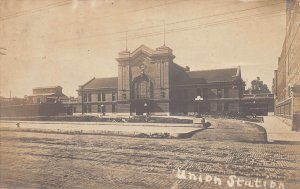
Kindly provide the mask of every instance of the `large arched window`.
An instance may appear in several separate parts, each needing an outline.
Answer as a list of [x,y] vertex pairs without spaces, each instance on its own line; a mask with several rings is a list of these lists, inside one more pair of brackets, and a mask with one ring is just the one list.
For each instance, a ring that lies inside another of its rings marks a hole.
[[133,98],[136,99],[149,99],[153,98],[153,84],[149,78],[145,75],[142,75],[134,79],[133,84]]

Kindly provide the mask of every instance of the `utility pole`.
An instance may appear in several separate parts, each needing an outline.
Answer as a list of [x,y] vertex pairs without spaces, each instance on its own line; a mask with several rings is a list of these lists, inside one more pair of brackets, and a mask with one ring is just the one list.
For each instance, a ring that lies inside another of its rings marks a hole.
[[80,93],[81,91],[81,102],[82,116],[84,113],[84,99],[83,86],[80,86],[80,91],[81,89]]
[[163,39],[164,37],[164,47],[165,45],[165,20],[164,23],[164,32],[163,35],[164,33]]
[[128,41],[127,42],[128,38],[128,31],[126,31],[126,52],[128,49],[128,45],[127,47],[128,43],[127,45]]

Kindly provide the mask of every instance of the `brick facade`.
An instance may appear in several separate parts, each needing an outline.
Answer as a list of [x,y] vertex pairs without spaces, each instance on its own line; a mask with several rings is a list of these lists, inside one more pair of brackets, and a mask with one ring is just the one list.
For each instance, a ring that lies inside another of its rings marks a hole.
[[299,119],[300,113],[299,101],[300,75],[300,33],[299,29],[300,25],[300,2],[297,0],[291,0],[287,1],[286,24],[286,29],[287,33],[285,39],[280,57],[278,59],[278,67],[273,74],[275,74],[273,82],[273,91],[275,95],[275,114],[282,117],[286,118],[286,122],[291,125],[293,130],[300,130],[300,123]]
[[[200,113],[213,112],[236,112],[240,111],[240,100],[242,96],[243,89],[240,68],[234,68],[215,70],[191,71],[173,62],[174,57],[172,49],[166,46],[159,47],[154,50],[142,44],[139,48],[132,52],[126,50],[119,53],[119,57],[116,59],[118,63],[118,77],[106,78],[94,78],[78,88],[79,101],[76,110],[84,113],[113,114],[141,115],[145,113],[149,113],[153,115],[188,114],[193,114],[199,111]],[[202,101],[198,103],[195,99],[198,96],[204,97]],[[102,93],[105,97],[105,100],[102,99]]]

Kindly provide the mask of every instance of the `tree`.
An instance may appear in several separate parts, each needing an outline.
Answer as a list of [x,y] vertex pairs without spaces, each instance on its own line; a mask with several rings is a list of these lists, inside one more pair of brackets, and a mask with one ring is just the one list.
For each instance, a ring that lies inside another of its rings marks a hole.
[[257,77],[255,81],[254,79],[251,83],[251,88],[249,89],[248,90],[249,93],[254,94],[269,93],[271,93],[267,85],[262,82],[264,81],[260,80],[260,77]]

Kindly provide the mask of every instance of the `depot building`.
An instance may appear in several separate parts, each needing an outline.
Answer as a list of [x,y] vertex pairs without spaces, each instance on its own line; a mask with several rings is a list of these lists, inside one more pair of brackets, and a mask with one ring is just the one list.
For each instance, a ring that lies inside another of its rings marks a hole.
[[113,114],[142,115],[147,112],[153,115],[179,115],[199,113],[226,112],[239,112],[242,95],[244,87],[241,77],[241,72],[240,67],[221,69],[208,70],[190,71],[189,67],[184,67],[174,62],[175,57],[171,48],[164,45],[155,49],[151,49],[143,44],[135,50],[131,52],[127,50],[120,52],[116,60],[118,63],[118,76],[106,78],[93,78],[78,88],[78,102],[75,107],[73,113],[102,114]]

